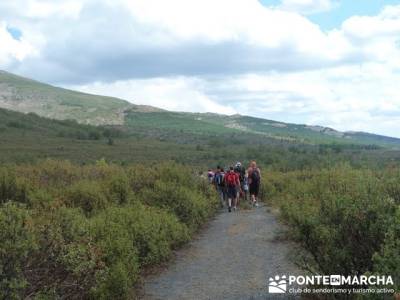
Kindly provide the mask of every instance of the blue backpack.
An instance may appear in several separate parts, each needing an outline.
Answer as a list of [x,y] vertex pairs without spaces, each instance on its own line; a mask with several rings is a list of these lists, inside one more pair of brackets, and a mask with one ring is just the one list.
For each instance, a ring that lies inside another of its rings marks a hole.
[[216,174],[214,180],[216,185],[220,186],[224,186],[224,173],[220,172]]

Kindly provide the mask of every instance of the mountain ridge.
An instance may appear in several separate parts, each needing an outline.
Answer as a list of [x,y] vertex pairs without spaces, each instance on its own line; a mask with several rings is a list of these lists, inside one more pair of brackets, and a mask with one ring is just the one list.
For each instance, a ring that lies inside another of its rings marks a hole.
[[83,124],[100,125],[126,126],[133,130],[152,131],[156,130],[188,132],[192,134],[209,134],[213,135],[223,133],[250,133],[267,137],[288,140],[293,140],[306,143],[342,143],[373,144],[392,147],[400,147],[400,139],[361,131],[339,131],[333,128],[318,125],[296,124],[238,114],[226,115],[210,112],[205,113],[191,112],[174,112],[147,105],[137,105],[123,99],[80,92],[54,86],[0,70],[0,108],[26,113],[35,113],[40,116],[48,118],[62,120],[71,119]]

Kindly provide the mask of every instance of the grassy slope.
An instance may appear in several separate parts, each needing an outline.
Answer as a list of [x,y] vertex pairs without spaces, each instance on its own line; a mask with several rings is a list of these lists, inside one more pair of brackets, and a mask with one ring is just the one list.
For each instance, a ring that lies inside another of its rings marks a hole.
[[192,134],[196,135],[214,137],[222,135],[246,135],[257,142],[270,141],[271,138],[291,142],[314,144],[337,144],[376,145],[384,147],[396,148],[400,148],[400,139],[365,133],[344,133],[333,130],[329,128],[312,129],[308,126],[304,125],[284,123],[253,117],[237,115],[230,116],[207,113],[198,113],[160,112],[150,112],[145,114],[138,112],[131,111],[126,114],[126,125],[132,129],[148,133],[156,130],[158,134],[162,133],[166,136]]
[[14,110],[22,112],[33,112],[39,115],[56,119],[75,119],[82,123],[95,124],[123,124],[123,112],[126,108],[135,106],[123,100],[111,97],[97,96],[55,87],[8,73],[4,72],[0,72],[0,107]]
[[238,115],[230,116],[208,113],[204,114],[196,113],[181,113],[158,110],[152,107],[138,106],[116,98],[92,95],[59,88],[21,77],[5,72],[0,71],[0,107],[23,112],[34,112],[39,115],[56,119],[73,119],[84,124],[105,125],[127,125],[127,129],[133,133],[139,133],[154,138],[182,143],[206,142],[211,139],[216,139],[220,136],[226,137],[230,135],[242,136],[246,134],[247,138],[240,138],[250,144],[257,143],[271,143],[271,138],[290,142],[317,144],[347,144],[376,145],[393,148],[400,148],[400,139],[392,138],[364,133],[343,133],[327,128],[284,123],[264,119]]

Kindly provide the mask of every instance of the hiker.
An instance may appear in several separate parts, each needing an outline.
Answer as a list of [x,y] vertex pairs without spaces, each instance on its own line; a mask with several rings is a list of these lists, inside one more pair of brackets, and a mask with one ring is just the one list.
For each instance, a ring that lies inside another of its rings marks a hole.
[[248,201],[249,198],[248,197],[249,190],[248,177],[248,172],[246,169],[245,174],[242,187],[243,193],[243,197],[245,201]]
[[236,197],[237,206],[239,206],[240,200],[241,197],[245,196],[244,191],[244,187],[245,175],[246,171],[244,167],[242,166],[241,162],[237,162],[234,169],[235,173],[237,173],[239,177],[240,185],[241,189],[237,191],[237,199]]
[[249,191],[250,193],[252,205],[256,206],[257,208],[258,204],[258,195],[260,187],[261,179],[261,172],[259,168],[257,166],[256,161],[253,160],[250,164],[248,171]]
[[226,196],[225,187],[225,181],[224,179],[225,175],[224,168],[222,168],[219,166],[217,166],[217,171],[215,172],[214,179],[214,184],[218,194],[220,198],[220,205],[222,209],[224,206]]
[[208,180],[210,184],[213,183],[214,176],[214,172],[210,169],[209,169],[207,174]]
[[225,182],[227,190],[228,204],[228,211],[231,212],[232,205],[233,203],[233,209],[236,210],[236,207],[237,193],[240,188],[240,183],[238,174],[234,172],[234,168],[235,167],[231,166],[229,171],[225,176]]

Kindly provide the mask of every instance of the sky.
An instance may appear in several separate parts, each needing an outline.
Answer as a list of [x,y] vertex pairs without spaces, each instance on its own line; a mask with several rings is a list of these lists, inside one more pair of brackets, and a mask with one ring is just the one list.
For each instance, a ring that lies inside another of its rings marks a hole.
[[120,97],[133,103],[151,105],[170,110],[250,115],[285,122],[327,126],[344,131],[363,131],[399,137],[400,107],[400,1],[385,0],[143,0],[15,0],[0,2],[0,69],[55,85],[91,93]]

